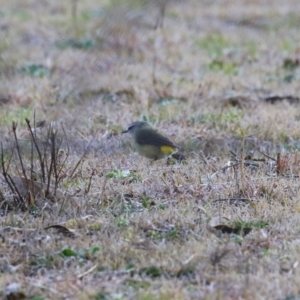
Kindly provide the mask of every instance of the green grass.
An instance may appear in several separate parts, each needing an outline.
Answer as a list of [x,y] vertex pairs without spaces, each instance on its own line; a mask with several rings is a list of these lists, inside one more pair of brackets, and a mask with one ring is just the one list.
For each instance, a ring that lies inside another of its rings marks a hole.
[[226,50],[232,47],[232,43],[227,39],[220,34],[213,34],[205,37],[201,39],[197,39],[195,42],[196,46],[204,50],[213,58],[219,58],[223,56],[225,50]]

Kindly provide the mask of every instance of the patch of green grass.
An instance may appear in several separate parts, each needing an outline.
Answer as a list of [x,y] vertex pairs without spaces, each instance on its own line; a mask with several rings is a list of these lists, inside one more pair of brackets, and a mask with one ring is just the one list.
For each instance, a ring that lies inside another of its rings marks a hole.
[[45,298],[40,296],[32,296],[34,297],[30,297],[29,300],[45,300]]
[[51,72],[49,68],[45,67],[44,65],[38,64],[28,64],[26,65],[21,67],[21,69],[20,69],[23,74],[30,75],[31,77],[35,77],[40,78],[47,77],[49,76]]
[[244,115],[243,111],[235,107],[231,107],[219,113],[213,113],[203,114],[193,115],[190,117],[190,121],[194,124],[200,123],[201,124],[209,124],[211,125],[215,123],[218,124],[223,124],[224,122],[224,125],[231,123],[235,123],[241,120]]
[[88,179],[76,178],[67,178],[63,180],[62,183],[63,188],[68,189],[73,188],[71,187],[76,187],[85,186],[89,184],[89,180]]
[[179,229],[174,228],[170,230],[165,234],[165,237],[170,239],[179,237],[180,233],[178,230]]
[[36,266],[40,268],[46,268],[48,269],[52,268],[54,263],[55,263],[55,259],[50,255],[42,254],[44,255],[38,256],[38,257],[31,260],[30,262],[30,266],[32,267]]
[[100,292],[96,294],[94,299],[97,300],[108,300],[107,294]]
[[131,171],[129,170],[121,170],[115,169],[110,172],[106,174],[106,178],[110,178],[123,179],[128,177],[129,175],[130,177]]
[[84,38],[80,39],[69,39],[61,40],[56,43],[56,46],[60,49],[72,48],[75,49],[88,50],[94,47],[96,43],[95,40],[94,40],[90,38]]
[[140,275],[145,275],[151,278],[157,278],[162,276],[162,272],[160,268],[156,266],[152,266],[148,267],[145,267],[140,269],[139,272]]
[[270,224],[266,221],[252,221],[248,222],[238,221],[236,223],[235,221],[233,226],[236,228],[240,228],[242,230],[244,228],[252,228],[261,229],[266,227]]
[[17,8],[16,8],[12,10],[11,9],[11,14],[12,16],[16,16],[20,21],[27,21],[32,19],[32,15],[26,10],[21,9]]
[[150,208],[151,204],[150,202],[150,198],[144,195],[142,197],[142,206],[145,208]]
[[97,246],[95,246],[87,249],[77,250],[77,251],[70,248],[65,248],[60,252],[60,256],[65,257],[77,257],[86,259],[90,259],[92,257],[98,252],[100,251],[100,248]]
[[257,55],[258,51],[258,47],[257,43],[253,42],[249,42],[251,41],[247,42],[246,42],[244,46],[247,50],[249,55],[250,55],[250,58],[255,58]]
[[167,207],[163,204],[159,204],[158,207],[160,210],[165,210],[166,208]]
[[209,70],[216,71],[221,71],[225,74],[230,75],[237,75],[239,70],[239,66],[236,63],[232,62],[227,62],[224,60],[218,59],[214,59],[208,66]]
[[195,45],[200,48],[204,50],[213,58],[219,58],[223,56],[224,52],[224,50],[228,49],[232,47],[232,43],[227,39],[225,38],[220,34],[211,34],[201,39],[197,39],[195,42]]
[[[224,38],[221,34],[214,34],[213,35],[209,35],[202,39],[198,39],[195,43],[197,47],[205,50],[210,56],[212,60],[208,65],[208,70],[215,71],[222,71],[228,75],[234,75],[238,74],[239,67],[237,63],[231,61],[227,61],[224,57],[224,52],[227,50],[232,48],[232,44],[229,40]],[[254,51],[254,47],[248,48]]]
[[79,254],[75,251],[69,248],[66,248],[61,251],[61,255],[65,257],[77,257],[78,255]]
[[115,224],[119,227],[124,227],[128,226],[128,222],[127,218],[121,217],[117,217],[114,222],[115,222]]
[[294,47],[294,41],[289,39],[284,39],[284,37],[281,41],[281,46],[282,50],[290,52]]
[[150,233],[150,237],[155,240],[160,240],[164,239],[171,240],[178,238],[180,236],[180,232],[176,227],[165,232],[155,231],[157,230],[151,230]]
[[139,175],[135,173],[130,170],[121,170],[115,169],[106,174],[106,178],[111,179],[116,179],[120,180],[127,179],[131,179],[134,181],[140,181],[140,177]]
[[[9,49],[10,43],[9,45],[9,40],[4,38],[0,40],[0,53],[3,53],[4,51]],[[13,65],[11,63],[6,61],[7,60],[3,61],[1,59],[0,63],[1,63],[0,67],[9,65]]]
[[126,281],[125,285],[133,288],[136,290],[141,289],[146,289],[150,287],[151,285],[152,284],[146,281],[130,279]]
[[32,117],[33,109],[33,104],[31,104],[27,107],[25,107],[15,106],[14,109],[10,109],[9,111],[3,110],[2,112],[0,109],[0,125],[11,126],[13,121],[18,123],[18,127],[22,127],[26,126],[26,122],[25,120],[26,118],[30,119]]

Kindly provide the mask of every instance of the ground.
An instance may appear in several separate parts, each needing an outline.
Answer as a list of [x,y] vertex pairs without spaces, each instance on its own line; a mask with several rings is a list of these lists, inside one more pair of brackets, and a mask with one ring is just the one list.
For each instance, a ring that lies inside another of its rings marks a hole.
[[[277,1],[255,0],[168,0],[105,0],[66,1],[52,0],[0,0],[0,169],[0,299],[236,299],[300,299],[300,231],[300,198],[299,194],[300,100],[300,2],[296,0]],[[130,135],[120,134],[132,121],[145,120],[179,145],[186,158],[183,162],[165,159],[152,162],[134,152]]]

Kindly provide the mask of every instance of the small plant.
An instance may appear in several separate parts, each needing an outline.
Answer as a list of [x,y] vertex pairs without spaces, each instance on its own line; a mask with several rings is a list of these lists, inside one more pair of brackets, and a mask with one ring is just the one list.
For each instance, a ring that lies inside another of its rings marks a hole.
[[105,175],[107,176],[105,177],[110,178],[123,179],[129,177],[131,173],[130,170],[126,170],[122,171],[122,170],[115,169]]
[[64,248],[60,253],[61,256],[64,257],[77,257],[86,259],[90,259],[93,255],[100,251],[100,248],[97,246],[86,249],[76,251],[70,248]]
[[230,74],[234,75],[238,74],[238,66],[236,63],[232,62],[226,62],[226,60],[216,59],[215,59],[211,61],[208,66],[210,70],[215,71],[223,71],[225,74],[232,75]]
[[126,219],[122,217],[118,217],[117,219],[116,217],[115,224],[119,227],[125,227],[129,224],[128,223],[127,219]]
[[225,49],[229,49],[231,46],[231,42],[226,39],[221,35],[217,34],[213,35],[209,35],[202,39],[196,40],[196,45],[200,48],[205,50],[210,54],[212,58],[218,58],[222,56]]
[[[14,146],[12,152],[8,154],[4,152],[3,144],[1,144],[0,163],[1,161],[1,170],[6,183],[13,194],[14,204],[8,202],[5,204],[12,209],[20,209],[25,210],[35,208],[36,199],[43,197],[47,199],[52,200],[65,197],[59,189],[59,187],[65,177],[65,171],[64,171],[69,154],[69,149],[65,151],[61,149],[62,139],[58,137],[58,131],[50,125],[45,136],[43,141],[39,139],[36,133],[36,123],[33,129],[28,118],[25,119],[30,134],[29,147],[29,158],[23,148],[17,136],[17,123],[13,121],[12,130],[14,138]],[[69,178],[71,178],[85,155],[85,152],[83,156],[78,162],[72,170],[70,170]],[[13,167],[20,176],[11,175]],[[63,129],[65,139],[67,140],[65,132]]]
[[40,78],[47,77],[49,76],[51,72],[50,69],[41,64],[30,64],[26,65],[21,68],[21,72],[25,74],[29,75],[32,77],[36,77]]
[[240,228],[241,230],[248,227],[251,228],[261,229],[264,228],[269,225],[269,223],[265,221],[247,222],[238,221],[234,223],[234,225],[236,228]]
[[123,170],[113,169],[112,171],[106,174],[106,178],[111,179],[119,179],[117,180],[130,179],[136,181],[140,181],[140,179],[139,175],[136,174],[130,170]]
[[144,195],[142,197],[142,204],[144,208],[149,208],[151,205],[152,204],[148,201],[150,200],[149,197],[148,197]]

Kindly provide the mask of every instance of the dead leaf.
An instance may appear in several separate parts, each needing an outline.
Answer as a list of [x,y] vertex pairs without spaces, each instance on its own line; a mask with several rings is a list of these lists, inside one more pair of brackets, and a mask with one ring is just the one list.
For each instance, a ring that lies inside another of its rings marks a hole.
[[222,233],[231,234],[235,234],[239,235],[244,236],[251,232],[252,228],[249,227],[235,226],[226,225],[226,222],[227,224],[229,220],[227,218],[221,217],[215,217],[211,219],[208,224],[210,227],[219,231]]
[[244,236],[251,232],[252,228],[246,227],[245,228],[241,227],[230,227],[226,225],[220,225],[213,227],[223,233],[230,234],[235,234]]
[[299,104],[299,100],[300,101],[299,97],[288,95],[284,96],[274,95],[273,96],[269,96],[264,98],[263,99],[264,102],[272,104],[276,104],[278,102],[286,101],[291,104]]
[[244,95],[235,95],[237,96],[232,96],[228,97],[224,100],[223,105],[225,107],[236,107],[240,109],[247,108],[251,108],[256,102],[257,104],[257,100],[256,100],[252,97]]

